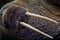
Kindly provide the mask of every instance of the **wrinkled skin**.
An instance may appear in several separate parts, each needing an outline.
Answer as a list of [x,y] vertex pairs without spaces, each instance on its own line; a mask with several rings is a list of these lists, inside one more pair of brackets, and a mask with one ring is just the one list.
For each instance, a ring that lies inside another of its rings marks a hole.
[[44,0],[46,1],[50,4],[55,6],[60,7],[60,0]]
[[[13,29],[12,28],[5,35],[2,34],[3,36],[2,39],[5,38],[6,40],[10,39],[10,40],[40,40],[41,39],[41,40],[47,40],[47,37],[44,36],[38,33],[33,31],[33,30],[30,30],[30,29],[26,28],[25,27],[21,29],[20,29],[17,31],[15,29]],[[33,0],[33,1],[30,1],[30,0],[27,1],[22,1],[23,3],[20,3],[20,2],[13,2],[11,3],[10,4],[4,7],[1,9],[2,10],[2,13],[5,9],[13,5],[14,3],[15,5],[22,6],[28,9],[30,12],[33,12],[40,15],[46,16],[57,21],[60,23],[60,17],[57,17],[57,16],[51,14],[48,10],[43,7],[42,4],[40,4],[40,0],[38,1],[37,0],[35,1]],[[27,19],[25,19],[26,20],[25,22],[54,37],[55,37],[59,32],[60,31],[60,25],[59,24],[56,24],[50,21],[48,21],[43,19],[33,18],[33,17],[30,17],[30,16],[26,17]],[[7,38],[5,38],[6,36]],[[24,2],[26,2],[24,3]],[[27,3],[25,4],[25,3]],[[24,3],[24,4],[23,4]],[[23,26],[22,26],[23,27]]]

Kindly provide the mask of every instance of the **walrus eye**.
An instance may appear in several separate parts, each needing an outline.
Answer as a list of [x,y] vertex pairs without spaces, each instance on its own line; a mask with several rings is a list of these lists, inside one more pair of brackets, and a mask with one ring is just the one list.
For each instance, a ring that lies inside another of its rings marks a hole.
[[27,11],[26,14],[26,15],[34,17],[41,18],[51,21],[58,24],[58,22],[54,20],[44,16],[39,15],[32,13],[31,13]]

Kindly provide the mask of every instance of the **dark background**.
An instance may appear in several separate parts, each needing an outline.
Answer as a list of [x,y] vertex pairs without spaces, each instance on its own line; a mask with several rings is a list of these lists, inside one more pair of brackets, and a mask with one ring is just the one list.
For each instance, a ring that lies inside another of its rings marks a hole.
[[12,0],[0,0],[0,8],[7,3],[11,1],[14,1]]

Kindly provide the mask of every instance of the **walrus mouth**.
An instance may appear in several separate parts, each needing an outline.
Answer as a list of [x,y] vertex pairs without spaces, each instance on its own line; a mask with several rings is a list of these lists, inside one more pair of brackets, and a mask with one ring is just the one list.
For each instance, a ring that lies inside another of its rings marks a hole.
[[[57,24],[58,24],[58,22],[54,20],[47,17],[43,16],[33,13],[30,12],[25,10],[25,9],[17,7],[13,8],[15,7],[8,9],[5,13],[4,15],[3,13],[2,19],[4,23],[5,26],[9,26],[13,27],[17,26],[15,27],[20,26],[17,24],[19,24],[25,27],[35,31],[39,33],[44,35],[45,36],[53,39],[53,37],[45,33],[34,27],[26,23],[22,20],[21,21],[22,17],[23,17],[27,18],[25,17],[26,15],[29,16],[39,18],[45,19],[53,22]],[[12,13],[8,11],[13,11],[10,9],[13,9],[14,8],[13,12]],[[16,9],[16,10],[15,11],[15,9]]]

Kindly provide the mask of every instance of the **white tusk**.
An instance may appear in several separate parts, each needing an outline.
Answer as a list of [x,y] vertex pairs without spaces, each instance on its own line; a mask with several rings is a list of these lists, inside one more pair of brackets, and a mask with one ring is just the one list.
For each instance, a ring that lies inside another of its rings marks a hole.
[[53,39],[53,37],[41,31],[30,25],[26,23],[22,22],[20,22],[21,25],[33,30],[41,34],[45,35],[45,36]]
[[58,22],[54,20],[44,16],[39,15],[32,13],[31,13],[27,11],[26,14],[26,15],[34,17],[41,18],[51,21],[55,23],[59,23]]

